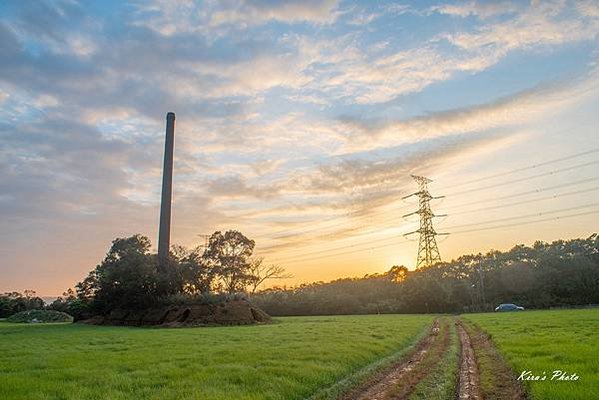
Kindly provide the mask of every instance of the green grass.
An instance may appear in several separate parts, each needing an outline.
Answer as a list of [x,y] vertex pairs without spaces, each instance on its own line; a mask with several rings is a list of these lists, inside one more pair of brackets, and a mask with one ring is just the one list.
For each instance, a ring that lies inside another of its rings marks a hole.
[[[518,376],[524,370],[532,371],[536,375],[548,374],[546,381],[526,381],[525,386],[532,399],[551,399],[556,400],[597,398],[599,391],[599,309],[582,310],[536,311],[484,314],[474,314],[464,315],[463,318],[473,322],[491,335],[493,341]],[[566,370],[569,374],[574,373],[580,376],[580,380],[571,382],[551,380],[553,370]]]
[[434,316],[374,315],[369,316],[301,317],[277,319],[275,324],[256,326],[168,329],[89,326],[76,324],[39,324],[29,325],[0,322],[0,399],[206,399],[302,399],[334,384],[345,376],[356,372],[379,359],[392,355],[412,344],[430,324]]
[[457,388],[459,378],[458,376],[460,351],[460,345],[455,324],[455,320],[447,318],[447,326],[443,328],[449,330],[449,342],[448,347],[437,364],[432,369],[428,375],[418,383],[410,397],[411,400],[419,399],[436,400],[454,399]]

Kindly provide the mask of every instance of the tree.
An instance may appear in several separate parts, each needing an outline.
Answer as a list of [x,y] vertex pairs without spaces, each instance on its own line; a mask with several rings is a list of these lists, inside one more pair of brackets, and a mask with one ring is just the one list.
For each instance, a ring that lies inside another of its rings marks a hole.
[[64,312],[72,316],[75,321],[80,320],[86,317],[89,311],[88,304],[81,299],[77,297],[76,292],[70,288],[63,293],[61,297],[59,297],[53,302],[47,306],[47,309],[59,311]]
[[193,294],[204,294],[212,292],[214,282],[217,278],[217,274],[215,269],[203,256],[203,251],[199,246],[190,250],[180,246],[174,246],[171,252],[172,256],[176,262],[178,268],[181,272],[183,283],[181,290],[182,293]]
[[414,313],[429,312],[440,313],[489,310],[500,303],[513,302],[528,308],[590,304],[599,304],[599,237],[594,233],[588,239],[560,240],[551,243],[537,242],[532,246],[517,245],[508,251],[491,251],[485,254],[464,255],[451,261],[409,272],[403,267],[394,266],[387,273],[367,275],[362,278],[341,279],[326,283],[320,282],[289,288],[273,288],[255,293],[251,300],[271,315],[314,315],[360,313],[409,312]]
[[408,272],[408,268],[404,266],[399,266],[395,265],[389,270],[387,274],[393,282],[398,282],[396,283],[402,282],[406,279]]
[[77,285],[78,294],[79,298],[90,302],[93,311],[104,313],[116,308],[142,308],[152,304],[160,296],[168,294],[161,281],[157,269],[157,256],[149,254],[150,242],[147,237],[140,235],[136,235],[126,238],[118,238],[114,240],[104,260],[90,273],[86,279]]
[[19,312],[28,310],[43,309],[45,305],[44,300],[37,296],[35,290],[25,290],[22,295],[20,292],[10,292],[0,296],[0,318],[4,318]]
[[293,277],[293,275],[286,273],[285,268],[273,264],[267,265],[263,263],[263,258],[255,258],[250,261],[249,272],[254,278],[249,285],[251,293],[255,293],[258,287],[268,279],[287,279]]
[[209,239],[208,245],[202,257],[206,262],[209,268],[212,268],[219,278],[224,290],[228,293],[233,293],[242,291],[255,280],[250,271],[250,264],[249,260],[253,252],[255,242],[249,239],[238,231],[230,230],[223,234],[219,231],[212,234]]

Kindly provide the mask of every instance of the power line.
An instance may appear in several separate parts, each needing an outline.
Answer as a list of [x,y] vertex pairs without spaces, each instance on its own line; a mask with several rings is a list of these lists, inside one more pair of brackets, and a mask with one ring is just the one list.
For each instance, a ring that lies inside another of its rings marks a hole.
[[599,190],[599,186],[583,190],[572,191],[570,192],[555,194],[548,196],[522,201],[510,203],[478,208],[472,209],[467,210],[455,213],[456,212],[452,212],[452,216],[460,215],[482,211],[485,211],[494,209],[505,208],[525,204],[533,203],[539,201],[562,198],[573,195],[581,194],[595,191]]
[[[360,220],[372,217],[370,213],[362,215],[361,211],[357,212],[353,212],[349,213],[339,216],[335,216],[327,219],[323,221],[301,221],[301,223],[306,225],[313,226],[316,222],[316,224],[333,221],[340,218],[347,217]],[[289,232],[292,228],[287,228],[280,230],[263,235],[255,235],[254,237],[266,237],[274,239],[286,238],[285,236],[281,237],[272,236],[277,234]],[[323,229],[322,227],[312,227],[311,229],[298,231],[294,229],[294,234],[289,236],[298,236],[299,234],[308,233],[319,231]],[[329,228],[346,225],[354,221],[342,221],[328,226],[323,227],[325,228]],[[392,193],[397,193],[401,192],[401,189],[390,192]]]
[[570,207],[554,210],[529,214],[510,217],[501,218],[497,219],[484,221],[480,222],[463,224],[450,226],[444,229],[452,229],[465,227],[470,226],[477,226],[484,225],[492,223],[512,220],[523,219],[558,213],[562,212],[571,211],[592,207],[599,206],[599,202],[595,202],[597,203],[593,203],[574,207]]
[[[456,183],[452,183],[451,188],[457,187],[473,183],[479,182],[529,170],[580,157],[591,154],[598,153],[599,149],[591,149],[586,151],[569,155],[569,156],[562,157],[535,164],[506,171],[466,181]],[[353,224],[356,218],[360,220],[372,217],[371,213],[357,217],[350,221],[344,221],[327,226],[325,228],[331,228],[344,225]],[[290,228],[280,230],[261,235],[256,235],[253,237],[264,238],[281,239],[281,237],[273,237],[272,235],[288,232]],[[301,221],[302,224],[309,226],[315,224],[319,224],[323,222],[335,221],[340,216],[335,216],[321,221]],[[290,236],[294,237],[306,233],[316,232],[322,230],[322,227],[317,227],[298,232],[297,230]],[[562,172],[558,170],[547,173],[549,175],[560,172]],[[479,201],[462,204],[465,205],[477,204]],[[352,218],[352,213],[342,216]],[[536,177],[527,177],[522,180],[534,179]],[[484,189],[497,187],[494,185],[483,188]],[[504,182],[504,184],[514,183],[514,181]],[[452,195],[458,195],[463,193],[455,193]],[[476,190],[484,190],[481,187]],[[406,208],[401,206],[399,209]]]
[[[528,170],[537,168],[555,163],[564,161],[599,152],[599,149],[592,149],[587,151],[563,157],[500,173],[452,185],[453,187],[490,179]],[[508,181],[494,185],[467,190],[450,194],[450,196],[454,196],[475,191],[479,191],[537,178],[571,170],[599,163],[599,161],[592,161],[592,162],[580,164],[573,166],[551,171],[536,175],[515,180]],[[343,221],[324,227],[324,229],[332,228],[345,225],[354,224],[356,219],[361,220],[378,215],[379,214],[370,214],[360,215],[349,221]],[[307,230],[296,231],[288,237],[297,237],[303,234],[321,231],[323,227],[315,227]],[[260,238],[280,239],[285,237],[274,237],[271,235],[289,232],[289,228],[267,234],[254,236]],[[323,221],[309,222],[302,222],[306,225],[317,223],[333,221],[341,217],[333,217]],[[477,204],[479,201],[462,204],[457,206]],[[519,196],[520,194],[501,197],[501,199]],[[348,214],[344,216],[352,218],[352,214]],[[534,193],[534,191],[529,191],[525,194]],[[406,208],[400,206],[399,210]],[[500,198],[489,199],[496,200]],[[551,188],[557,188],[558,186]],[[549,188],[543,190],[549,190]]]
[[[335,247],[333,248],[319,250],[306,253],[310,255],[316,254],[327,253],[327,252],[349,248],[353,248],[356,246],[374,243],[379,242],[383,242],[388,241],[392,239],[396,239],[398,237],[394,236],[394,237],[383,239],[377,239],[365,241],[358,244],[353,244]],[[288,261],[289,259],[302,258],[306,255],[284,257],[283,258],[275,259],[275,261]]]
[[[599,176],[558,185],[511,194],[509,195],[459,204],[453,207],[461,208],[465,206],[487,201],[494,201],[523,196],[576,185],[599,180]],[[568,170],[571,170],[598,163],[599,161],[593,161],[535,175],[535,176],[523,178],[517,181],[533,179],[537,177],[550,175]],[[527,167],[527,169],[535,168],[549,164],[597,152],[599,148],[574,155],[557,159]],[[489,209],[506,207],[542,200],[540,199],[536,199],[526,201],[513,203],[506,205],[499,205],[482,208],[483,209]],[[355,225],[355,219],[350,221],[344,221],[324,227],[325,229],[349,225]],[[322,231],[323,227],[319,226],[314,228],[290,235],[290,237],[300,237],[308,232]],[[504,185],[517,182],[513,180],[496,185],[476,189],[472,189],[468,191],[478,191],[490,188],[494,188],[499,185]],[[374,218],[383,213],[369,213],[356,218],[360,220],[367,218]],[[519,169],[505,172],[500,174],[495,174],[495,176],[501,176],[518,171],[524,170],[520,167]],[[321,237],[329,237],[339,232],[331,232],[330,234],[318,236]],[[478,210],[468,210],[455,214],[457,215],[476,211]],[[284,229],[276,233],[283,233],[289,231],[289,229]],[[396,220],[402,217],[396,217],[386,220]],[[587,192],[592,190],[578,191],[581,193]],[[348,230],[352,230],[360,229],[356,227]],[[271,246],[272,249],[279,246]],[[397,209],[405,208],[404,206]],[[335,218],[330,219],[332,222]],[[574,194],[575,192],[569,193]]]
[[[452,183],[451,188],[462,186],[487,180],[509,175],[511,174],[518,173],[548,165],[572,159],[599,152],[599,148],[593,149],[563,157],[558,158],[539,163],[534,164],[490,175],[482,177],[456,183]],[[441,190],[443,190],[450,187],[442,187]]]
[[568,215],[542,219],[531,221],[519,223],[515,223],[495,226],[475,229],[455,232],[453,233],[454,235],[459,234],[475,232],[503,228],[519,226],[525,225],[542,222],[572,218],[582,216],[591,215],[599,213],[599,210],[595,210],[591,211]]
[[[590,215],[599,214],[599,210],[593,210],[591,211],[547,218],[536,220],[517,223],[507,224],[495,226],[472,229],[454,232],[452,232],[452,236],[468,233],[471,233],[502,228],[506,228],[518,226],[528,225],[556,220],[560,220]],[[337,253],[336,254],[328,255],[325,257],[334,256],[338,256],[357,252],[370,249],[376,249],[399,245],[396,243],[387,244],[363,249],[355,249],[350,251]],[[298,258],[287,261],[289,263],[294,263],[308,261],[315,259],[324,258],[324,256],[319,256],[317,257]],[[399,242],[398,244],[409,243],[409,241]],[[397,238],[392,238],[384,239],[381,241],[385,241]]]
[[[551,210],[539,213],[535,213],[497,219],[474,223],[458,225],[447,227],[451,229],[469,226],[479,226],[497,222],[501,222],[510,220],[530,218],[576,210],[592,207],[599,206],[599,202],[580,206],[564,208],[555,210]],[[340,250],[348,248],[354,248],[356,244],[340,246],[328,249],[324,249],[307,253],[309,255],[326,253],[330,251]],[[356,245],[361,245],[378,242],[382,242],[395,239],[395,237],[390,238],[369,240],[358,244]],[[285,257],[275,261],[286,261],[298,259],[302,259],[306,256],[305,255]],[[480,229],[482,230],[489,229],[486,227]]]
[[[344,247],[352,247],[353,250],[346,251],[338,253],[328,254],[317,256],[303,257],[298,259],[284,260],[275,260],[272,262],[285,262],[289,263],[302,262],[310,261],[323,258],[327,258],[341,255],[352,254],[358,252],[372,250],[391,246],[395,246],[411,242],[407,240],[402,240],[398,237],[393,237],[382,240],[384,242],[391,240],[397,241],[399,238],[399,242],[382,245],[365,247],[355,248],[355,245]],[[382,242],[377,240],[376,242]]]
[[[478,204],[483,202],[487,202],[525,196],[531,194],[539,193],[554,189],[558,189],[573,186],[584,183],[598,181],[599,177],[593,177],[563,184],[521,192],[503,196],[490,198],[463,203],[452,206],[458,208]],[[324,228],[321,227],[315,227],[315,228],[294,233],[287,237],[297,237],[303,234],[320,231]],[[345,221],[328,226],[323,229],[355,224],[355,219],[350,221]],[[368,214],[357,217],[356,220],[361,220],[374,217],[388,211],[381,212],[383,213]],[[407,209],[407,205],[403,207],[399,207],[389,211]],[[290,229],[285,229],[274,233],[282,233],[290,231]],[[495,185],[484,188],[487,189],[496,187]],[[402,217],[395,217],[390,220],[396,220]],[[556,172],[553,171],[546,174],[550,175]],[[451,213],[454,215],[458,215],[463,213]],[[326,221],[333,221],[336,218],[334,218]],[[261,237],[269,237],[268,235],[264,235]],[[599,161],[596,161],[592,163],[599,163]],[[321,237],[328,236],[330,235],[324,235]],[[274,239],[281,239],[279,238],[271,238]],[[530,179],[529,177],[524,180]]]
[[[595,205],[596,204],[586,205],[577,207],[573,207],[545,212],[525,215],[514,217],[510,217],[487,221],[469,224],[455,225],[444,228],[446,229],[452,229],[465,226],[482,225],[489,223],[522,218],[529,218],[552,213],[584,208]],[[541,199],[536,199],[491,207],[465,211],[457,214],[463,214],[471,212],[496,208],[500,208],[524,204],[535,202],[539,200],[561,198],[559,197],[599,190],[599,186],[591,189],[571,192],[561,195],[554,195],[550,197],[546,197]],[[388,224],[390,225],[379,226],[374,230],[364,233],[367,234],[380,232],[380,230],[392,227],[395,224]],[[396,220],[404,216],[398,216],[388,220],[391,221]],[[452,216],[457,215],[452,212]]]
[[501,200],[518,197],[526,196],[526,195],[544,192],[555,189],[559,189],[567,187],[575,186],[580,184],[592,182],[599,181],[599,177],[593,177],[580,180],[538,189],[536,189],[520,192],[502,196],[490,198],[459,204],[453,207],[459,208],[463,207],[486,202],[491,201]]
[[[589,178],[569,183],[517,193],[500,197],[491,198],[470,202],[459,204],[452,207],[455,208],[460,208],[471,205],[517,197],[521,197],[526,195],[539,193],[554,189],[558,189],[568,187],[599,180],[599,177],[595,178]],[[536,199],[497,205],[475,209],[454,213],[452,215],[459,215],[473,212],[483,210],[508,207],[525,204],[544,199],[561,197],[561,195],[555,195],[540,199]],[[330,233],[317,236],[312,236],[306,240],[300,241],[300,243],[320,238],[327,238],[334,235],[338,235],[340,231],[335,231]],[[386,225],[359,235],[371,234],[379,232],[380,228],[387,228],[395,225]],[[596,188],[566,193],[564,196],[573,194],[589,192],[593,190],[599,190],[599,187]],[[390,218],[387,218],[386,221],[394,221],[405,218],[402,215]],[[287,245],[276,245],[270,246],[264,249],[266,251]],[[353,221],[349,221],[342,224],[338,224],[338,226],[354,223]],[[368,215],[369,218],[377,217],[378,213],[374,215]],[[407,208],[407,206],[396,208],[399,210]],[[359,229],[358,226],[347,230],[354,230]],[[302,236],[302,234],[297,234],[292,236]],[[316,231],[321,230],[316,228]]]
[[483,190],[494,188],[511,184],[516,183],[522,182],[542,177],[548,176],[581,168],[593,165],[599,164],[599,159],[594,161],[588,162],[572,166],[554,170],[530,176],[512,180],[502,182],[497,184],[471,189],[466,190],[459,192],[455,192],[447,195],[452,197],[470,193]]
[[[433,198],[428,191],[426,185],[431,181],[427,178],[413,175],[413,177],[419,185],[420,190],[413,194],[419,197],[420,208],[416,213],[420,214],[421,218],[421,224],[420,228],[417,232],[421,234],[418,259],[418,266],[430,265],[440,261],[440,256],[435,239],[435,235],[437,235],[432,226],[432,219],[434,215],[430,209],[430,200]],[[329,249],[325,249],[309,253],[310,255],[324,253],[331,251],[354,247],[357,245],[353,244]],[[303,256],[297,256],[275,260],[278,261],[286,261],[293,260],[297,258],[303,258]],[[362,245],[382,241],[379,239],[363,242]],[[351,250],[354,252],[360,250]],[[410,195],[403,198],[410,197]]]
[[[296,256],[284,257],[276,261],[298,262],[302,260],[306,261],[322,257],[328,257],[365,250],[361,248],[355,248],[356,244],[320,250]],[[591,161],[538,174],[514,180],[506,181],[495,185],[476,188],[454,193],[456,195],[480,191],[546,176],[577,169],[592,165],[599,164],[599,161]],[[599,148],[537,164],[500,173],[470,181],[468,183],[477,182],[547,165],[598,152]],[[578,185],[599,180],[598,176],[572,182],[512,194],[481,201],[494,201],[540,193],[545,191]],[[452,227],[476,226],[505,221],[536,217],[544,215],[559,213],[599,205],[599,203],[575,207],[513,217],[509,217],[476,223],[457,225]],[[569,192],[568,193],[507,204],[485,207],[477,209],[464,211],[459,214],[496,208],[500,208],[529,203],[558,197],[590,192],[599,189],[598,187],[589,189]],[[385,239],[377,239],[364,242],[357,245],[366,245],[372,243],[396,239],[396,237]],[[542,219],[523,223],[509,224],[500,226],[517,226],[530,223],[540,222],[553,219]],[[318,227],[290,236],[292,237],[315,231],[321,231],[323,227]],[[344,221],[332,225],[328,228],[350,224],[355,224],[355,221]],[[481,230],[493,229],[496,227],[487,227],[478,229],[456,232],[456,234]],[[351,251],[331,254],[326,253],[343,249],[354,248]],[[480,203],[481,199],[474,202],[462,203],[459,207]],[[357,218],[372,218],[373,214],[366,214]],[[371,248],[387,247],[379,245]],[[320,256],[313,256],[316,254],[324,254]],[[561,218],[568,218],[571,216],[565,216]],[[277,232],[282,233],[288,229]],[[460,185],[467,184],[463,181]],[[334,233],[322,236],[329,236]],[[576,214],[571,217],[580,215]],[[589,213],[581,213],[587,215]]]

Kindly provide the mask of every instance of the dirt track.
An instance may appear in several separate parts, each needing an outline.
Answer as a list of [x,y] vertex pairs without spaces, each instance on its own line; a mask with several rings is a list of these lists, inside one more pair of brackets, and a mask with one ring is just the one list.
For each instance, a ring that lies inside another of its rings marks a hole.
[[435,344],[439,341],[447,341],[446,338],[439,337],[439,321],[436,319],[428,335],[418,343],[414,351],[390,369],[372,379],[360,388],[352,391],[341,398],[343,400],[378,400],[401,399],[406,398],[410,394],[414,387],[426,373],[419,368],[425,359],[429,358]]
[[[479,366],[478,374],[484,377],[489,383],[480,387],[479,392],[483,399],[522,400],[527,398],[525,391],[521,384],[517,381],[513,371],[509,367],[490,338],[488,334],[471,324],[459,324],[465,330],[468,335]],[[481,364],[480,360],[485,362]]]
[[459,400],[467,399],[480,400],[482,396],[480,388],[480,378],[473,347],[470,338],[468,334],[460,323],[456,324],[460,341],[461,349],[459,374],[458,395]]
[[[465,327],[460,319],[454,319],[460,343],[460,351],[457,386],[455,390],[455,398],[461,400],[503,399],[518,400],[526,399],[525,392],[515,379],[512,372],[504,361],[488,336],[481,330],[470,324]],[[422,379],[426,378],[443,357],[449,346],[449,331],[446,317],[442,318],[442,322],[435,320],[427,336],[420,341],[409,354],[388,369],[372,377],[365,383],[340,397],[339,400],[389,400],[408,399],[413,392],[416,386]],[[481,385],[481,372],[479,364],[484,357],[483,371],[489,379],[493,381],[492,387],[487,387],[484,391]]]

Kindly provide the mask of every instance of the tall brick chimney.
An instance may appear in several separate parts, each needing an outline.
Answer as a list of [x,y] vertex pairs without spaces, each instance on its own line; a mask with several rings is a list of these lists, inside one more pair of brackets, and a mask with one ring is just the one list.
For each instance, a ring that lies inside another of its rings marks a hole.
[[170,244],[171,207],[172,197],[173,162],[174,144],[174,137],[175,115],[173,112],[168,112],[166,118],[166,134],[163,172],[162,191],[160,215],[159,237],[158,242],[158,254],[160,266],[165,266],[168,259]]

